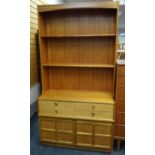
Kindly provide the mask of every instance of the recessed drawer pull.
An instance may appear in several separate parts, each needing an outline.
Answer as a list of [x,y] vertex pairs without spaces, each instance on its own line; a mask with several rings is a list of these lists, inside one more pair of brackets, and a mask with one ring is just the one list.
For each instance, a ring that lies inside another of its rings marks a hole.
[[93,116],[95,116],[95,113],[93,112],[90,114]]
[[93,104],[92,109],[95,109],[95,106]]
[[53,103],[56,105],[54,106],[58,106],[58,103],[57,102]]

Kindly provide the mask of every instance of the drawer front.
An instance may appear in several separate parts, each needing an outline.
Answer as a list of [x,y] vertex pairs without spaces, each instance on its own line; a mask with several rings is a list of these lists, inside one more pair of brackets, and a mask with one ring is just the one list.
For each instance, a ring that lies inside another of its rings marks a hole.
[[75,113],[77,117],[95,118],[106,119],[113,119],[113,105],[111,104],[97,104],[93,103],[95,104],[89,103],[75,103]]
[[56,114],[55,111],[56,110],[55,107],[55,102],[51,101],[39,101],[39,114],[42,115],[46,115],[50,116],[51,115],[55,115]]
[[117,86],[116,91],[116,100],[125,100],[125,90],[124,86]]
[[69,132],[67,133],[73,133],[74,131],[74,122],[69,120],[57,120],[56,127],[58,132],[67,132],[65,133]]
[[119,76],[123,76],[124,78],[125,74],[125,66],[123,65],[118,65],[117,68],[117,75]]
[[71,146],[74,142],[73,138],[73,134],[67,133],[65,133],[57,132],[57,141],[58,143],[67,144],[71,144]]
[[51,142],[55,142],[56,140],[56,132],[47,131],[45,130],[41,130],[41,136],[40,134],[41,138],[42,141],[46,141],[49,142],[47,141]]
[[99,111],[97,112],[92,112],[91,114],[93,120],[93,118],[96,119],[108,119],[113,120],[114,119],[113,112],[105,112]]
[[119,76],[117,76],[117,85],[121,85],[125,86],[125,77]]
[[74,102],[57,102],[56,111],[57,111],[57,115],[62,116],[73,116],[74,114]]
[[96,137],[98,135],[105,136],[103,135],[111,137],[112,135],[112,124],[110,123],[96,123],[94,127],[94,133]]
[[115,123],[118,124],[125,125],[125,113],[116,113],[116,118]]
[[125,112],[125,100],[116,100],[116,112]]
[[93,134],[93,127],[91,123],[86,121],[77,121],[77,133],[85,133],[91,135]]
[[39,101],[39,113],[40,115],[51,116],[73,116],[74,114],[74,102],[67,102],[51,101]]
[[77,137],[77,146],[83,146],[90,147],[88,146],[92,147],[93,143],[93,137],[89,135],[82,135],[78,134]]
[[112,146],[112,139],[108,137],[103,137],[95,136],[94,141],[94,145],[95,147],[104,148],[110,149]]
[[101,104],[93,103],[75,103],[75,109],[76,111],[80,111],[82,110],[85,111],[83,110],[91,111],[93,110],[98,111],[113,111],[113,105],[112,104],[108,104],[100,103]]

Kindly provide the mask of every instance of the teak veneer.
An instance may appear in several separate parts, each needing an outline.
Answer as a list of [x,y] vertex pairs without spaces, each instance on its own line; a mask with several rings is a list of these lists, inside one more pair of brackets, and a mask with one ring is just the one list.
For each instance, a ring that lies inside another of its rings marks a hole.
[[60,146],[73,147],[92,149],[103,151],[112,151],[113,141],[113,132],[115,117],[114,83],[115,81],[116,51],[118,35],[117,27],[118,23],[117,19],[118,15],[118,2],[104,2],[102,3],[79,3],[71,4],[38,6],[39,32],[39,43],[40,49],[41,69],[42,93],[38,100],[39,100],[39,111],[38,115],[39,117],[40,139],[42,143]]

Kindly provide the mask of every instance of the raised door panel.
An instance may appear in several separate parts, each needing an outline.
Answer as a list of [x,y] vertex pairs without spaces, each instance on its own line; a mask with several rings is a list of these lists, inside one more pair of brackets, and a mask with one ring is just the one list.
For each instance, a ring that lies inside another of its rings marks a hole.
[[107,137],[103,137],[95,136],[94,141],[94,146],[98,148],[105,148],[110,149],[112,146],[112,138]]
[[93,133],[93,127],[91,123],[86,121],[77,121],[77,132],[78,134],[82,133],[80,134],[85,134],[92,135]]
[[111,137],[112,135],[112,127],[113,127],[111,123],[96,123],[94,127],[94,134],[100,136],[98,135],[103,136],[107,136]]
[[56,140],[56,132],[47,131],[45,130],[41,130],[41,134],[40,134],[41,136],[41,140],[47,142],[55,142]]
[[68,120],[63,120],[59,119],[61,120],[57,120],[56,126],[57,128],[57,132],[61,132],[68,133],[66,132],[70,133],[73,133],[74,132],[75,124],[74,126],[74,121]]
[[57,141],[58,143],[67,144],[73,145],[74,141],[74,137],[73,134],[60,132],[57,132]]
[[55,120],[48,118],[50,119],[46,118],[40,118],[40,128],[43,129],[50,129],[52,132],[52,130],[55,131],[56,129],[56,124]]
[[77,134],[77,144],[76,142],[77,146],[81,146],[92,147],[93,145],[93,136],[89,135],[87,135]]

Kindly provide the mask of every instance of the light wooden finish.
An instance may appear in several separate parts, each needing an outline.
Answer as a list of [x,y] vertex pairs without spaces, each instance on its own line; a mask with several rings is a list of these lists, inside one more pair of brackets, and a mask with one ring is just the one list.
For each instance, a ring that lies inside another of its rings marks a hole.
[[[118,22],[118,2],[104,2],[102,3],[80,3],[60,5],[54,5],[38,6],[39,36],[41,67],[42,90],[42,94],[39,98],[39,112],[40,138],[42,142],[50,144],[65,145],[72,147],[78,147],[104,151],[112,151],[113,135],[113,129],[115,105],[114,96],[116,49],[118,34],[117,26]],[[37,24],[36,20],[31,19],[34,28]],[[31,35],[32,42],[34,45],[34,39]],[[31,48],[34,49],[33,45]]]
[[115,125],[115,137],[117,140],[118,149],[120,148],[121,140],[124,140],[125,138],[125,64],[121,64],[117,63],[117,70],[116,87],[116,108]]
[[86,102],[101,103],[114,104],[115,102],[112,95],[112,92],[104,91],[94,91],[78,90],[73,90],[57,89],[50,89],[47,91],[39,97],[39,100],[51,100],[49,101],[54,100],[67,101],[71,101]]
[[75,63],[67,63],[69,64],[65,63],[47,63],[42,65],[45,67],[45,66],[48,67],[79,67],[88,68],[86,67],[91,68],[114,68],[114,65],[104,64],[81,64],[77,63],[79,64]]

